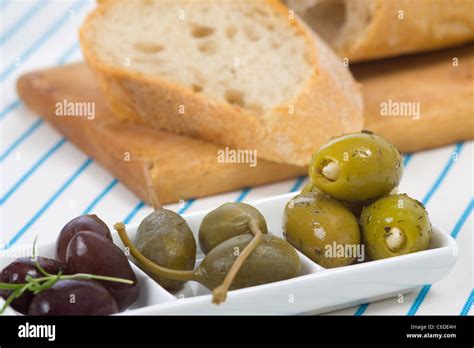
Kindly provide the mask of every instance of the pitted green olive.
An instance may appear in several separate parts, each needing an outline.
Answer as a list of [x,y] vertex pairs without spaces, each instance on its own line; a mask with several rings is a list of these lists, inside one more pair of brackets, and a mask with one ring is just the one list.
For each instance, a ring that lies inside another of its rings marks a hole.
[[[370,204],[371,202],[372,201],[355,202],[351,202],[339,201],[344,205],[353,213],[356,218],[360,218],[359,217],[364,207]],[[308,184],[304,186],[301,192],[301,194],[308,193],[312,193],[310,192],[317,193],[317,192],[321,193],[321,191],[315,187],[312,183],[308,183]]]
[[311,181],[308,183],[302,188],[301,193],[302,194],[309,193],[317,190],[311,182]]
[[376,134],[364,131],[360,133],[347,134],[330,140],[316,151],[312,157],[309,172],[312,184],[323,192],[335,198],[348,202],[361,202],[374,199],[388,193],[400,183],[403,170],[403,163],[399,151],[390,143]]
[[360,233],[356,218],[342,203],[320,192],[312,192],[305,194],[299,194],[287,203],[284,213],[283,228],[285,237],[293,246],[315,262],[324,267],[328,268],[344,266],[354,262],[361,250],[360,245]]
[[427,212],[421,203],[411,198],[405,194],[396,194],[384,197],[377,200],[363,210],[360,219],[360,223],[362,231],[362,236],[366,247],[366,251],[370,259],[375,260],[411,253],[428,249],[432,234],[432,227]]

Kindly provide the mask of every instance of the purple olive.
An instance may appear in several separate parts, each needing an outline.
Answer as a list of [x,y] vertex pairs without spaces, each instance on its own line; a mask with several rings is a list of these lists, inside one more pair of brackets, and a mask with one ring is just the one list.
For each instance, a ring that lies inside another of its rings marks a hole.
[[136,277],[127,258],[121,249],[106,238],[96,233],[90,232],[79,232],[72,237],[69,243],[66,256],[66,265],[67,271],[71,274],[80,273],[84,273],[128,279],[134,281],[133,285],[103,280],[99,281],[111,294],[115,299],[120,311],[124,310],[134,302],[138,296],[138,286]]
[[97,282],[92,280],[78,279],[71,279],[69,280],[59,280],[49,289],[42,292],[34,296],[29,309],[28,314],[33,316],[70,315],[110,315],[118,312],[118,307],[116,302],[112,295],[107,290],[107,289]]
[[75,218],[70,221],[64,226],[60,232],[56,242],[56,259],[64,263],[65,263],[66,259],[66,255],[67,247],[72,237],[77,233],[82,231],[86,231],[93,232],[105,237],[111,241],[112,241],[112,237],[109,229],[105,223],[99,218],[96,215],[92,214],[90,215],[85,215],[79,216]]
[[[4,268],[1,273],[1,282],[6,283],[17,284],[26,283],[25,277],[29,275],[34,278],[38,278],[43,276],[41,272],[37,269],[35,259],[27,257],[17,259]],[[55,260],[42,257],[37,257],[38,262],[45,271],[52,274],[58,274],[60,270],[63,274],[66,268],[63,264]],[[22,314],[26,314],[27,312],[33,297],[33,293],[27,290],[23,295],[16,299],[11,303],[11,307]],[[0,289],[0,294],[5,300],[9,297],[12,291],[4,289]]]

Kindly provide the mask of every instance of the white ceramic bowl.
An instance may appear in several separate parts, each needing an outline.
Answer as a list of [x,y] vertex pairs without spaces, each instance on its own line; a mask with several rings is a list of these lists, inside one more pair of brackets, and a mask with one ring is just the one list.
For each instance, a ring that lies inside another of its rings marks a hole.
[[[191,314],[195,315],[218,314],[301,314],[306,313],[317,314],[395,296],[409,292],[425,284],[431,284],[445,277],[452,270],[457,258],[457,248],[455,240],[448,234],[434,227],[431,245],[429,250],[387,259],[356,264],[340,268],[324,269],[299,252],[302,265],[302,273],[299,277],[274,283],[237,290],[229,292],[226,302],[220,305],[212,304],[209,290],[195,282],[188,282],[182,290],[173,294],[162,288],[132,263],[140,286],[139,298],[123,315]],[[282,217],[285,204],[297,193],[291,193],[260,200],[250,203],[262,212],[266,219],[270,233],[282,238]],[[183,215],[197,238],[200,223],[207,210]],[[0,268],[4,267],[19,255],[14,248],[0,252]],[[38,246],[38,256],[54,257],[55,243]],[[134,240],[136,232],[136,227],[126,227],[130,238]],[[118,246],[124,247],[115,232],[114,240]],[[204,256],[198,248],[197,266]],[[9,309],[4,314],[17,314],[14,310]],[[0,298],[0,307],[4,301]]]

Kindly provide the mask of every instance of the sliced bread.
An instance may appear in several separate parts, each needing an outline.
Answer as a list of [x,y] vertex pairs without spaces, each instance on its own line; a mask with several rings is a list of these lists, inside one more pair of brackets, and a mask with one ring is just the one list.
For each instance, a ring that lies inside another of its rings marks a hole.
[[303,166],[308,164],[312,152],[329,137],[338,134],[358,130],[362,127],[362,99],[359,87],[341,60],[282,4],[275,0],[248,1],[244,0],[142,0],[128,1],[110,0],[102,3],[90,14],[81,28],[80,39],[85,59],[100,78],[103,91],[112,110],[127,121],[144,123],[156,128],[187,135],[234,148],[256,150],[259,157],[278,162]]
[[288,6],[298,14],[324,39],[343,57],[347,57],[352,62],[399,55],[461,44],[474,39],[474,1],[469,0],[297,0],[287,0]]

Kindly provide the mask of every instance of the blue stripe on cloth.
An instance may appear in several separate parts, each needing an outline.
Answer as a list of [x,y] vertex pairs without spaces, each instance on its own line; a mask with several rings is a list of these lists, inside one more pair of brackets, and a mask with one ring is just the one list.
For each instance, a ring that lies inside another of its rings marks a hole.
[[405,154],[403,158],[403,166],[406,167],[413,157],[413,154],[409,153],[407,154]]
[[457,222],[451,233],[451,235],[453,238],[457,238],[457,236],[462,227],[469,216],[473,209],[474,202],[471,198],[471,201],[469,205],[468,205],[458,221]]
[[355,316],[362,316],[367,308],[369,304],[367,303],[360,305],[356,312],[355,311]]
[[[124,220],[124,224],[128,224],[133,218],[136,214],[145,204],[141,201],[127,216]],[[241,191],[241,192],[237,198],[236,198],[235,202],[241,202],[249,193],[252,189],[253,188],[246,188]],[[302,182],[304,182],[305,177],[304,176],[297,179],[290,192],[292,192],[298,190],[299,186],[301,186]],[[188,201],[187,205],[184,206],[183,209],[178,212],[180,214],[184,213],[195,200],[193,199]]]
[[300,176],[295,182],[291,189],[290,188],[290,192],[295,192],[299,190],[304,181],[306,177],[307,176]]
[[[58,66],[59,65],[63,65],[70,57],[79,47],[79,45],[77,41],[75,41],[72,45],[67,48],[61,55],[57,61]],[[21,101],[20,99],[16,99],[4,108],[0,113],[0,119],[4,118],[5,115],[14,110],[23,103]]]
[[28,221],[13,237],[2,249],[6,249],[10,248],[13,244],[17,242],[20,237],[38,220],[65,190],[77,179],[92,162],[92,159],[87,159],[63,184],[46,202]]
[[[5,196],[0,199],[0,206],[13,194],[26,179],[31,176],[36,169],[61,146],[67,141],[63,138],[49,150],[42,156],[40,160],[36,162],[34,166],[26,173],[22,177],[7,193]],[[38,119],[35,123],[16,140],[14,142],[0,157],[0,163],[19,145],[32,134],[34,130],[44,123],[42,119]],[[76,42],[68,48],[61,56],[58,61],[61,65],[78,47],[78,43]]]
[[86,207],[82,213],[82,215],[89,214],[102,199],[107,195],[118,182],[118,180],[114,179],[113,179],[97,197],[95,197],[93,201]]
[[0,156],[0,162],[2,162],[9,154],[13,152],[14,149],[22,143],[43,123],[43,119],[37,119],[33,124],[14,141]]
[[54,145],[23,175],[7,192],[0,200],[0,206],[2,206],[13,193],[18,190],[18,189],[37,169],[52,155],[63,145],[66,143],[66,139],[64,137]]
[[0,113],[0,119],[1,119],[7,114],[15,109],[22,104],[20,100],[21,99],[16,99],[4,108]]
[[450,157],[442,171],[435,182],[431,188],[425,196],[422,201],[422,202],[425,206],[430,200],[433,195],[437,190],[441,184],[444,180],[447,174],[450,170],[455,162],[453,155],[459,156],[463,146],[463,142],[456,144],[454,151],[452,152],[452,156]]
[[189,199],[186,203],[178,212],[178,214],[182,214],[186,212],[195,201],[195,199]]
[[[145,203],[141,200],[127,216],[123,221],[126,226],[135,216],[141,208],[145,206]],[[188,210],[191,205],[197,201],[196,199],[191,199],[186,202],[186,204],[178,211],[179,215],[184,213]],[[236,200],[236,202],[239,202],[250,192],[251,188],[245,188],[240,194]]]
[[[451,168],[454,161],[453,156],[451,155],[445,166],[436,180],[422,201],[425,206],[428,203],[432,196],[437,190]],[[363,315],[367,308],[369,304],[368,303],[362,305],[356,310],[355,315],[359,316]],[[411,160],[413,156],[412,154],[406,154],[404,158],[404,167],[408,165]],[[455,152],[458,156],[462,148],[463,143],[457,143],[452,154],[454,154]]]
[[[418,310],[425,298],[431,288],[431,285],[425,285],[421,290],[410,308],[407,314],[408,316],[412,316],[416,314]],[[471,200],[467,207],[461,215],[451,233],[452,238],[456,238],[460,230],[464,224],[468,217],[472,211],[473,207],[473,200]]]
[[[22,62],[28,58],[39,48],[59,29],[63,26],[70,17],[71,11],[75,12],[81,9],[85,5],[85,1],[81,1],[75,3],[64,12],[61,17],[56,20],[38,39],[34,41],[32,45],[27,48],[18,58]],[[9,65],[1,72],[0,77],[1,82],[6,78],[15,70],[16,66],[16,62],[13,62]]]
[[474,297],[474,291],[471,291],[470,295],[468,297],[460,313],[461,316],[467,316],[469,313],[473,303]]
[[253,188],[245,188],[245,189],[241,191],[241,192],[235,201],[236,202],[242,202],[252,189]]
[[129,224],[132,219],[134,218],[137,213],[145,204],[143,201],[140,201],[133,209],[125,218],[123,221],[123,222],[125,225]]
[[47,1],[38,1],[32,6],[15,22],[7,29],[3,32],[0,38],[0,45],[2,45],[7,41],[21,28],[36,14],[41,10],[47,5]]
[[427,284],[429,285],[424,285],[418,294],[415,300],[409,310],[407,314],[408,316],[412,316],[415,315],[419,308],[421,304],[424,300],[426,296],[431,288],[432,284]]

